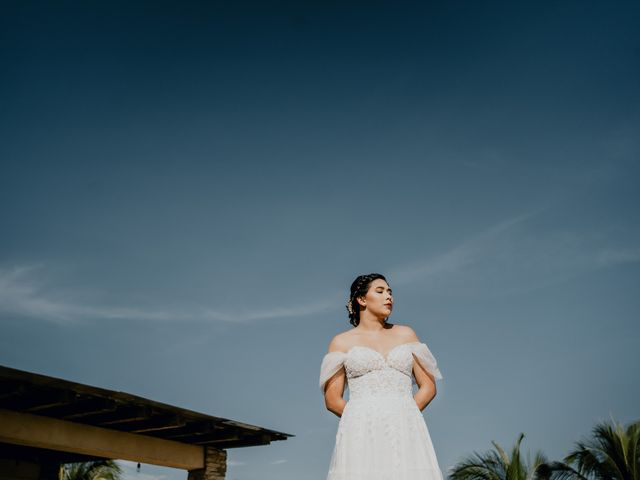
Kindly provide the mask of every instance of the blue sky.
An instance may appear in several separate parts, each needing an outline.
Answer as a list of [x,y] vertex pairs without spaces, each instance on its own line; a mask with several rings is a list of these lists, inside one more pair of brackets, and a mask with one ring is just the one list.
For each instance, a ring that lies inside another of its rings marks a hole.
[[[444,377],[435,400],[424,412],[443,471],[467,454],[488,449],[492,439],[507,447],[524,431],[523,448],[559,458],[599,420],[637,421],[640,252],[639,196],[640,12],[637,2],[445,2],[197,2],[6,2],[1,6],[0,146],[0,364],[135,394],[297,435],[282,443],[229,451],[229,480],[325,478],[338,420],[325,409],[317,384],[320,363],[332,335],[349,328],[344,305],[351,280],[360,273],[384,272],[395,291],[394,322],[411,325],[437,358]],[[126,463],[128,478],[185,478],[183,472],[144,466],[139,474]]]

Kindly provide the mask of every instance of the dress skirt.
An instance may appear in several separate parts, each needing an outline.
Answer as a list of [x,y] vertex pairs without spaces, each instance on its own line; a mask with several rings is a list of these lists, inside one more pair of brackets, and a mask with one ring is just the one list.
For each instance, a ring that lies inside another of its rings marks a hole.
[[352,399],[347,402],[339,422],[327,480],[442,480],[442,476],[428,429],[422,414],[412,397],[407,395],[391,395]]

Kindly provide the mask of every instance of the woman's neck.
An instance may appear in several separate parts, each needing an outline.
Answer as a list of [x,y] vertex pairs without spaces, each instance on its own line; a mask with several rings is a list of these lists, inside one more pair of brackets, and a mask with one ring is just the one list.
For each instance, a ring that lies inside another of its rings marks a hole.
[[361,312],[361,316],[360,321],[357,328],[367,332],[379,332],[386,329],[385,323],[386,323],[385,319],[369,315],[363,315],[364,312]]

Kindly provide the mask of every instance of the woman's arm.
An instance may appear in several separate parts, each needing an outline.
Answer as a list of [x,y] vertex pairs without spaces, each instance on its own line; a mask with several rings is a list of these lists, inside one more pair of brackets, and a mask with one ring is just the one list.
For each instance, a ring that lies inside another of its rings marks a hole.
[[[344,368],[341,368],[326,382],[324,391],[325,405],[327,409],[339,417],[341,417],[347,402],[343,398],[346,382],[346,374]],[[337,336],[330,341],[328,352],[342,351],[344,346],[340,338]]]
[[437,391],[434,376],[428,372],[414,359],[413,371],[419,388],[414,395],[414,399],[418,407],[422,411],[431,402],[436,395]]
[[[414,395],[414,399],[418,407],[422,411],[433,399],[437,393],[436,385],[434,376],[429,372],[414,358],[413,371],[417,384],[419,388]],[[415,331],[409,327],[405,326],[407,337],[407,341],[421,342]]]
[[328,380],[325,389],[325,405],[327,409],[339,417],[341,417],[347,402],[343,398],[346,376],[343,368],[335,374],[332,378]]

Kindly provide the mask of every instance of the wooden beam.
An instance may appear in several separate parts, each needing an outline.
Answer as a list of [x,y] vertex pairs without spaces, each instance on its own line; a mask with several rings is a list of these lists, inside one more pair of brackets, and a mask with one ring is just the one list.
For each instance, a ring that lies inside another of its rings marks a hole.
[[65,405],[73,402],[76,396],[75,392],[53,389],[35,389],[31,390],[27,390],[24,395],[12,397],[9,401],[5,403],[8,409],[29,412],[35,412]]
[[204,450],[202,446],[191,445],[173,441],[71,422],[40,416],[0,409],[0,442],[81,454],[113,459],[120,459],[156,465],[192,470],[204,468]]
[[17,380],[0,379],[0,400],[20,395],[26,391],[26,387],[24,382]]
[[175,415],[160,415],[156,417],[137,423],[124,425],[126,431],[133,433],[143,433],[178,429],[183,427],[186,425],[186,421]]
[[[112,412],[116,410],[117,406],[116,402],[102,399],[91,399],[74,406],[76,410],[66,414],[57,414],[56,416],[63,419],[72,421],[77,418],[81,418],[89,416],[94,416],[103,413]],[[47,412],[49,416],[52,413]]]
[[97,412],[86,415],[82,420],[82,423],[98,426],[103,426],[108,427],[112,423],[137,421],[148,418],[150,417],[151,413],[150,409],[145,409],[139,406],[123,405],[115,401],[115,408],[104,412]]
[[209,422],[201,422],[197,421],[188,423],[184,426],[171,432],[167,432],[167,434],[162,436],[164,438],[183,442],[182,437],[187,437],[196,434],[201,434],[213,433],[219,430],[223,430],[222,426],[221,428],[216,428]]
[[232,432],[220,432],[222,433],[206,434],[193,434],[190,436],[179,439],[190,444],[208,444],[214,447],[217,443],[221,443],[229,441],[236,441],[241,440],[247,438],[239,434],[235,434]]
[[[148,407],[127,405],[109,414],[105,414],[107,418],[99,420],[99,424],[103,426],[108,426],[140,421],[151,418],[152,414],[152,409]],[[94,418],[90,423],[98,423]]]

